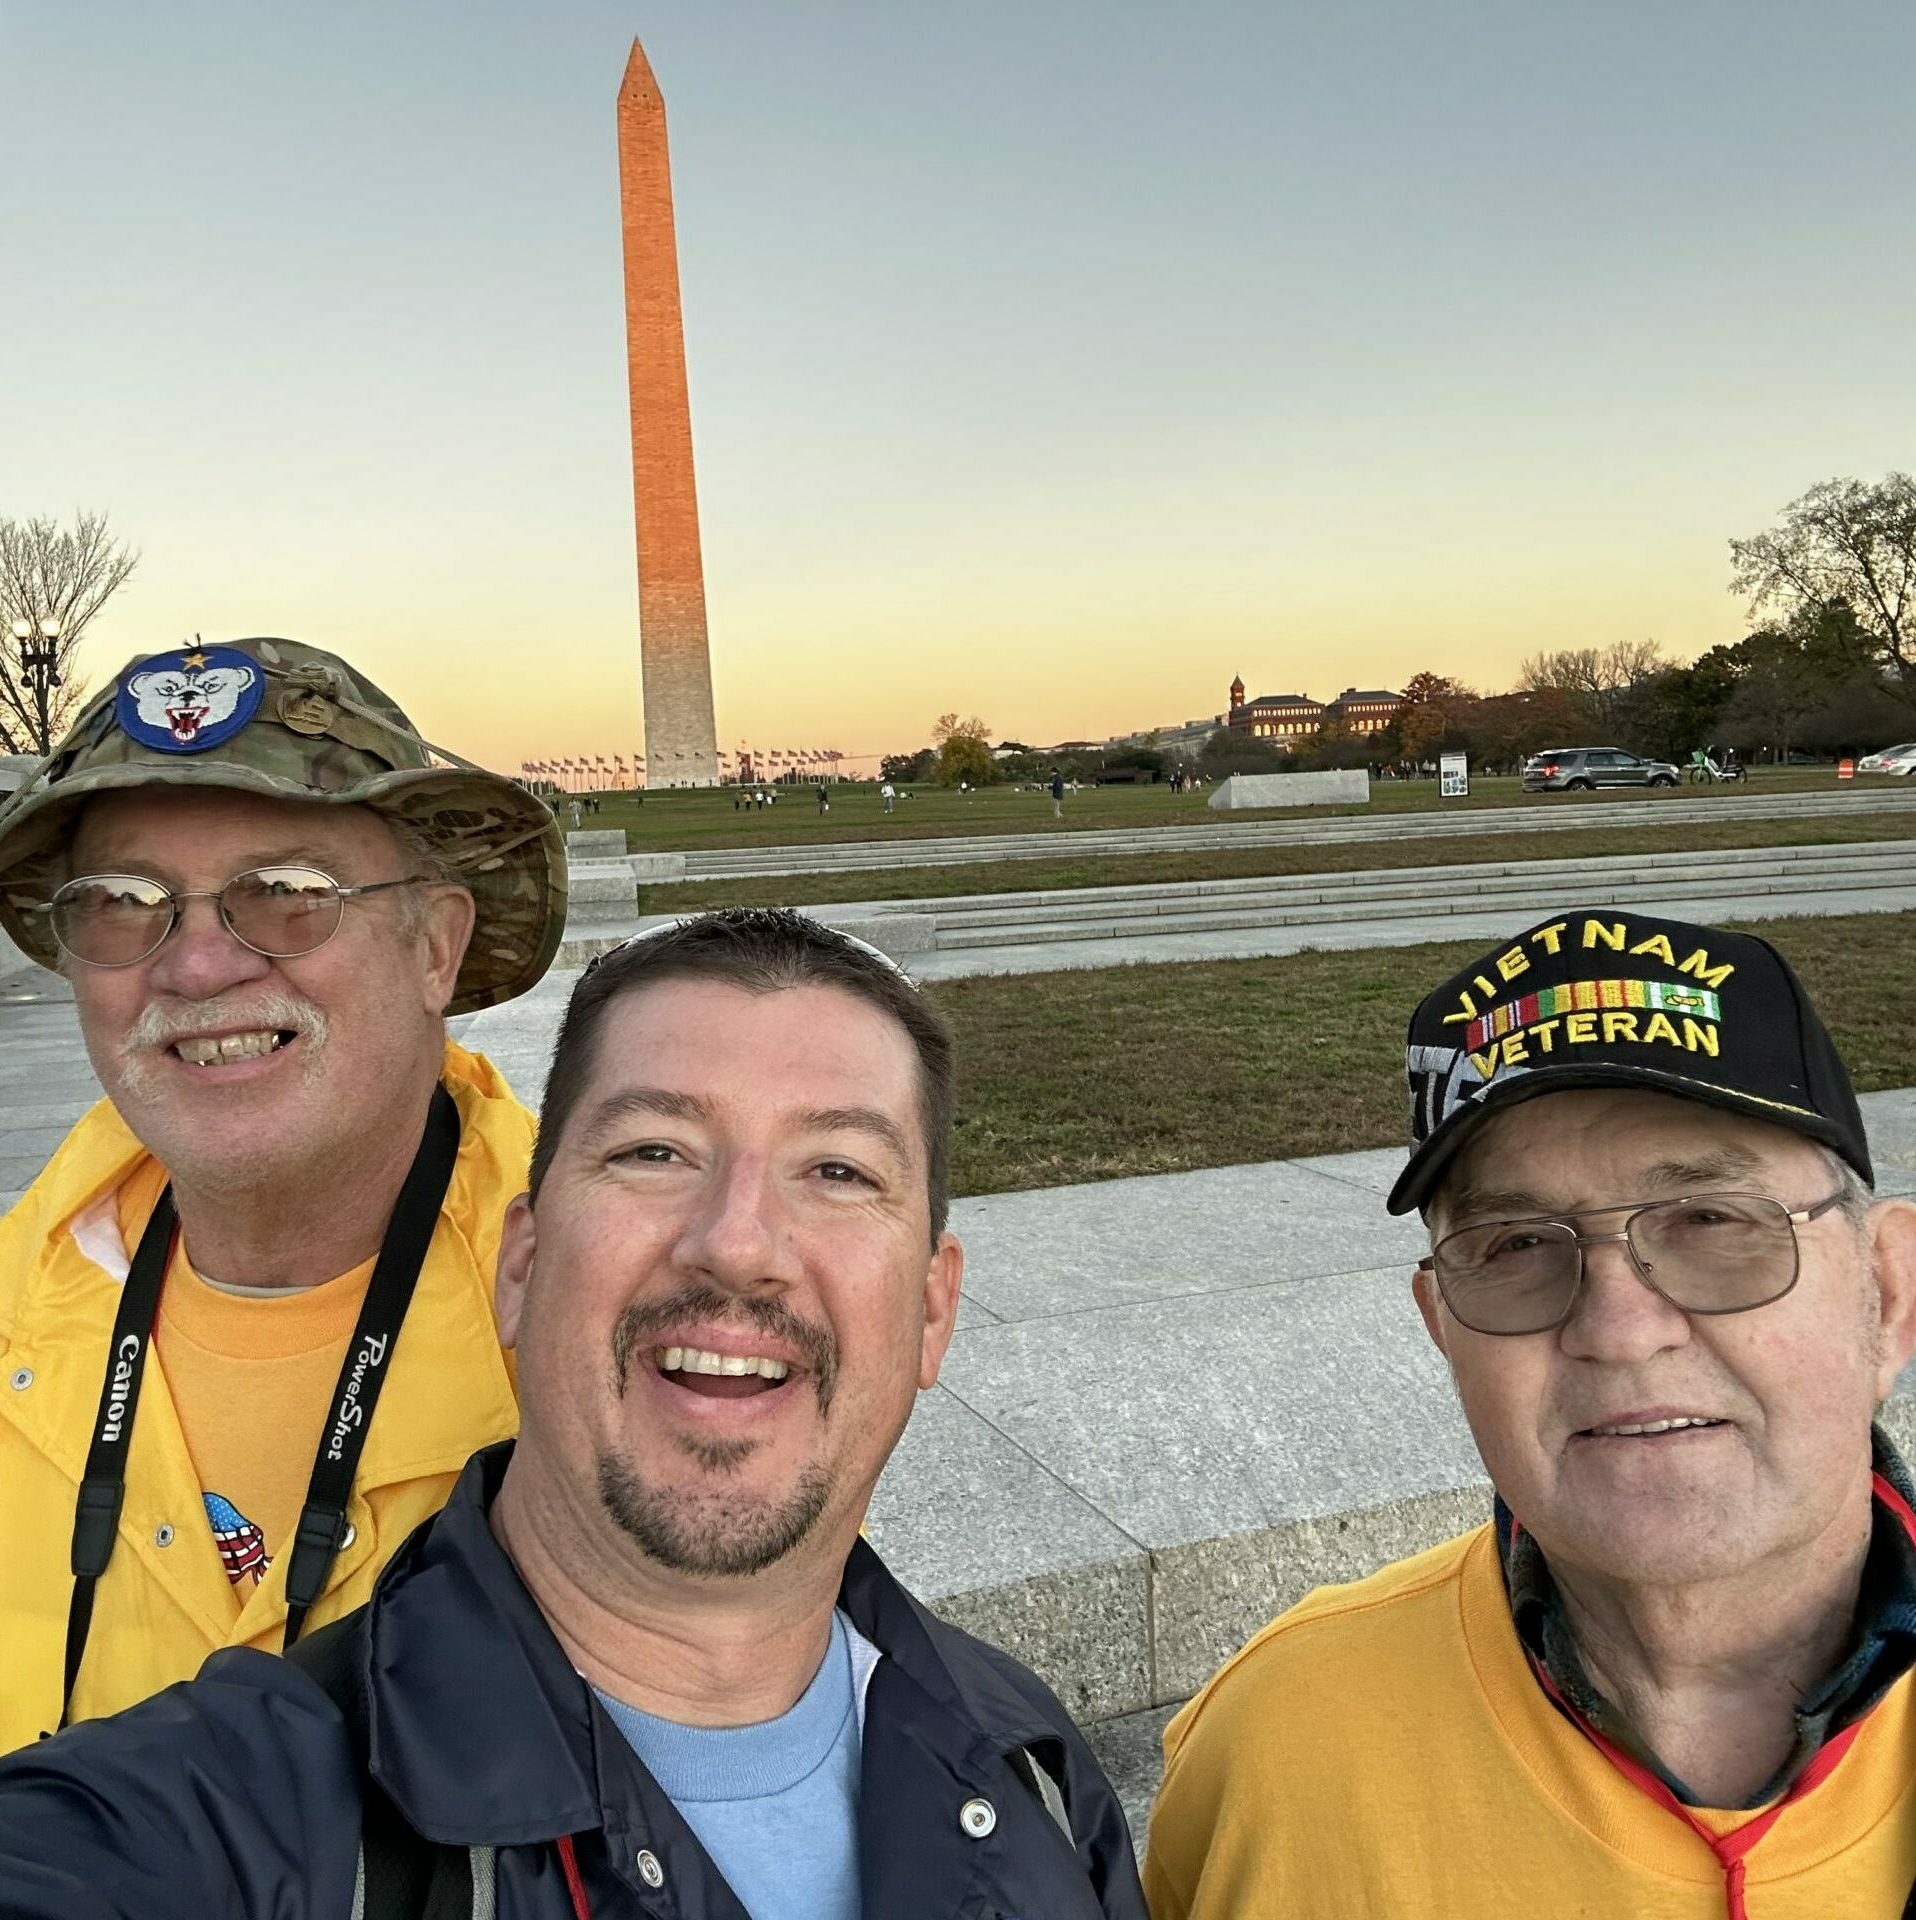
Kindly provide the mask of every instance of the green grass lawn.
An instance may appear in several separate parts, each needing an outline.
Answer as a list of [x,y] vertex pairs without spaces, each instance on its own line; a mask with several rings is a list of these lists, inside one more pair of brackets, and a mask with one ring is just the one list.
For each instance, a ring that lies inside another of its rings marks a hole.
[[[977,1194],[1392,1145],[1406,1137],[1402,1050],[1407,1016],[1420,995],[1484,951],[1476,941],[1224,962],[1163,964],[933,983],[925,989],[949,1014],[958,1035],[961,1074],[953,1191]],[[1771,920],[1748,928],[1777,944],[1800,974],[1829,1024],[1860,1091],[1916,1084],[1916,1025],[1908,1018],[1908,983],[1916,913]]]
[[[1373,783],[1369,805],[1221,814],[1208,810],[1208,792],[1174,796],[1166,786],[1088,788],[1066,799],[1064,820],[1052,820],[1048,795],[999,786],[965,794],[935,787],[918,788],[887,818],[875,786],[849,783],[834,790],[831,813],[820,816],[809,788],[785,788],[776,807],[735,811],[730,789],[607,795],[601,813],[584,816],[585,827],[623,827],[634,851],[1034,832],[1071,833],[1084,830],[1358,813],[1369,814],[1523,804],[1539,807],[1652,806],[1667,795],[1620,790],[1581,795],[1523,795],[1516,778],[1474,779],[1469,799],[1440,801],[1434,781]],[[1759,770],[1747,785],[1750,792],[1835,790],[1831,768]],[[1713,796],[1732,807],[1740,790],[1720,787]],[[1677,794],[1701,795],[1705,790],[1678,787]]]
[[1616,825],[1557,831],[1374,840],[1344,844],[1259,847],[1071,858],[1064,847],[1056,858],[676,883],[644,888],[646,910],[662,912],[735,905],[816,905],[836,902],[939,898],[984,894],[1523,860],[1547,860],[1755,846],[1802,846],[1916,838],[1916,817],[1894,814],[1808,819],[1757,819],[1655,824],[1653,815],[1622,816]]

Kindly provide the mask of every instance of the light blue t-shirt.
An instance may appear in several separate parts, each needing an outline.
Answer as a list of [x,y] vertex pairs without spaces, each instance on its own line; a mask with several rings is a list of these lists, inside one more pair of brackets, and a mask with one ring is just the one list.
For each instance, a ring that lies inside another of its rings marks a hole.
[[639,1710],[594,1689],[607,1713],[703,1845],[752,1920],[860,1920],[858,1817],[863,1698],[879,1652],[836,1611],[828,1648],[817,1674],[792,1709],[773,1721],[739,1727],[705,1728],[681,1725]]

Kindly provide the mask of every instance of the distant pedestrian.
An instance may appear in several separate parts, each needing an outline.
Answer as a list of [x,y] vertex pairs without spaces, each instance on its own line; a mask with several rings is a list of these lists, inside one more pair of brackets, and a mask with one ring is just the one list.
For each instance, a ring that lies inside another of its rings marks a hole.
[[885,782],[881,788],[881,796],[883,800],[883,812],[888,815],[894,811],[896,796],[896,790],[890,782]]
[[817,787],[817,810],[819,815],[823,816],[829,812],[829,799],[827,790],[824,784],[820,783]]
[[1049,786],[1054,818],[1062,819],[1065,784],[1061,771],[1054,769]]

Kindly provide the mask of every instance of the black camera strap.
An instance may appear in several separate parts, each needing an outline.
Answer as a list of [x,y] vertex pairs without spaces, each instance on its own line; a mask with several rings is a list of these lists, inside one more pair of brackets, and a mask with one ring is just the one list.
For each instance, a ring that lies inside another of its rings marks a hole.
[[[461,1133],[456,1104],[442,1085],[435,1089],[424,1133],[393,1210],[342,1366],[287,1563],[285,1646],[296,1641],[346,1533],[345,1511],[368,1430],[451,1178]],[[130,1264],[114,1326],[105,1381],[78,1496],[71,1551],[74,1583],[68,1618],[60,1727],[66,1725],[91,1623],[96,1585],[111,1560],[124,1498],[126,1470],[146,1359],[152,1345],[163,1285],[178,1231],[170,1186],[157,1201]]]

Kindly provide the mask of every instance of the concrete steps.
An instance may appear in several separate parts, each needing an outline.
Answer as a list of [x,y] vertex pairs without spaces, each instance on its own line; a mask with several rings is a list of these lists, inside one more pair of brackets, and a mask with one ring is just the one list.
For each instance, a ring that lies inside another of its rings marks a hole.
[[[1405,944],[1441,937],[1488,937],[1563,906],[1640,905],[1671,914],[1750,918],[1791,912],[1916,911],[1916,844],[1913,840],[1488,863],[823,905],[807,910],[826,923],[868,941],[927,977],[1169,960],[1240,957],[1313,945]],[[576,906],[556,964],[576,967],[671,914],[643,915],[609,900]]]
[[1826,793],[1763,796],[1726,789],[1669,792],[1571,805],[1537,800],[1526,805],[1472,810],[1348,814],[1127,829],[1057,830],[1012,835],[964,836],[694,850],[674,855],[636,855],[654,884],[693,880],[979,863],[1040,858],[1085,858],[1417,837],[1480,837],[1496,833],[1580,830],[1609,826],[1832,816],[1916,810],[1916,787],[1855,787]]
[[[1580,904],[1622,903],[1679,888],[1699,903],[1765,889],[1800,895],[1861,887],[1911,890],[1916,906],[1916,840],[1819,848],[1733,850],[1708,853],[1392,870],[1119,889],[1069,890],[948,902],[897,902],[896,912],[931,919],[934,952],[1064,941],[1150,937],[1362,919],[1424,918],[1534,903],[1540,911],[1572,898]],[[882,927],[887,910],[876,902],[862,911]]]

